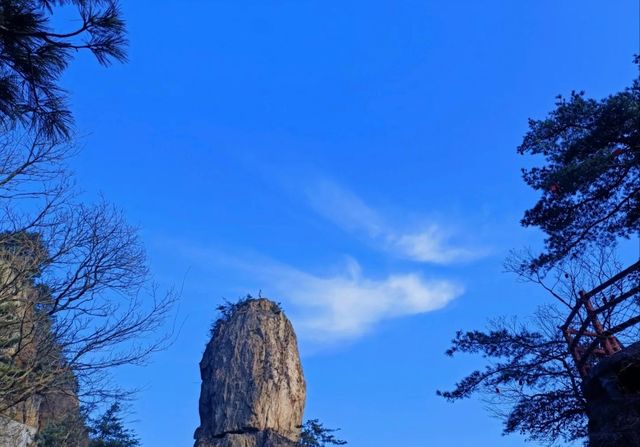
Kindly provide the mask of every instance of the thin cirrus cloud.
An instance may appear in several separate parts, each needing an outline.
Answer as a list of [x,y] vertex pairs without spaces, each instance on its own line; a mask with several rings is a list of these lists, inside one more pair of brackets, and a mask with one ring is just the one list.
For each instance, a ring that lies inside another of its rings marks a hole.
[[445,265],[478,259],[486,254],[486,249],[465,247],[451,243],[453,233],[445,229],[443,225],[434,222],[430,222],[421,226],[420,231],[399,231],[387,223],[380,214],[352,192],[329,180],[322,180],[313,183],[306,188],[306,194],[312,208],[319,214],[346,230],[363,234],[378,248],[391,253],[399,257],[419,262]]
[[322,345],[357,339],[369,333],[382,321],[395,318],[426,313],[443,308],[451,301],[463,293],[463,287],[454,281],[438,279],[425,279],[422,275],[415,273],[392,274],[379,279],[369,278],[363,275],[361,267],[355,260],[349,259],[345,266],[336,273],[326,276],[316,275],[301,271],[287,265],[273,264],[251,269],[268,287],[267,291],[275,294],[286,303],[299,336],[304,341]]
[[[254,253],[238,257],[181,245],[190,257],[206,258],[197,262],[201,265],[221,264],[238,272],[246,272],[247,286],[257,285],[270,297],[283,302],[300,338],[307,346],[321,346],[355,340],[369,334],[383,321],[403,317],[428,313],[442,308],[464,293],[464,288],[458,281],[446,278],[429,278],[415,271],[394,272],[373,276],[365,274],[357,261],[353,259],[325,274],[312,273]],[[421,227],[421,231],[401,231],[391,226],[383,216],[353,193],[333,182],[325,180],[310,184],[304,191],[309,203],[316,212],[347,231],[363,236],[377,248],[392,255],[422,263],[444,265],[476,259],[484,254],[479,250],[452,243],[452,235],[436,222],[429,222]]]
[[464,292],[463,286],[456,281],[436,278],[427,278],[416,272],[394,273],[376,278],[366,276],[357,261],[350,258],[327,274],[310,273],[253,253],[242,256],[230,256],[216,250],[207,249],[184,241],[170,239],[163,241],[162,247],[204,268],[201,272],[206,275],[207,269],[229,269],[248,278],[240,290],[246,291],[258,286],[269,297],[283,303],[305,348],[327,346],[341,342],[354,341],[372,332],[380,322],[396,318],[422,314],[441,309]]

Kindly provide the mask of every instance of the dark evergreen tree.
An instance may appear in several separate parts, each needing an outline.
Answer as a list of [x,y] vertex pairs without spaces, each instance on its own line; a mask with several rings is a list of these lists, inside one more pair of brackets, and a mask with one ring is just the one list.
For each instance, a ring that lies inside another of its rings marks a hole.
[[[453,340],[451,348],[446,351],[446,355],[468,354],[480,356],[485,366],[471,372],[448,391],[438,391],[437,394],[452,402],[479,395],[492,413],[504,422],[504,434],[519,433],[531,440],[551,444],[561,440],[569,442],[584,438],[587,434],[586,402],[582,389],[583,380],[571,354],[562,329],[569,313],[581,300],[583,291],[592,289],[622,269],[612,247],[588,251],[578,258],[564,260],[542,275],[539,270],[532,271],[527,267],[533,258],[529,253],[513,254],[505,264],[507,271],[516,274],[521,281],[534,284],[549,294],[557,304],[541,306],[532,318],[521,320],[502,318],[493,320],[487,330],[459,331]],[[640,311],[640,302],[632,300],[620,308],[612,308],[602,315],[601,323],[604,331],[616,326],[630,314],[637,315]],[[611,287],[590,297],[594,306],[599,307],[607,303],[614,291],[620,293],[636,284],[634,277],[624,277]],[[631,328],[615,335],[624,346],[638,340],[638,329]],[[585,316],[580,313],[579,322]]]
[[39,432],[35,439],[35,447],[87,447],[87,431],[83,415],[79,413],[74,415],[69,415],[62,417],[58,420],[50,423]]
[[121,408],[118,403],[113,403],[106,411],[103,415],[91,423],[89,429],[90,436],[89,447],[136,447],[140,445],[140,442],[133,432],[125,427],[121,415]]
[[528,268],[535,269],[548,267],[568,256],[578,256],[591,245],[613,245],[618,238],[627,238],[640,231],[640,79],[636,79],[631,87],[601,100],[587,99],[583,93],[572,93],[569,98],[559,97],[554,110],[544,120],[530,120],[528,132],[518,150],[520,154],[536,155],[544,158],[544,165],[522,171],[525,182],[534,189],[542,192],[542,196],[532,209],[527,210],[521,224],[540,227],[547,235],[545,252],[532,260]]
[[329,429],[323,426],[323,424],[317,419],[307,420],[301,428],[301,435],[298,444],[301,447],[324,447],[328,445],[344,445],[348,442],[336,438],[334,434],[338,429]]
[[131,430],[126,428],[121,415],[121,406],[114,402],[103,414],[95,419],[90,418],[85,414],[79,414],[75,416],[69,416],[47,426],[38,433],[36,440],[36,447],[140,447],[140,441]]
[[[530,120],[528,130],[518,153],[543,157],[542,165],[523,170],[524,182],[543,194],[534,207],[526,211],[521,223],[525,226],[537,226],[547,234],[543,253],[509,260],[506,267],[523,279],[540,285],[556,299],[561,308],[545,308],[534,323],[518,324],[499,320],[487,331],[458,332],[446,354],[466,353],[480,355],[488,362],[485,367],[472,372],[455,385],[453,390],[438,393],[452,402],[479,393],[493,412],[503,420],[505,433],[519,432],[531,440],[553,443],[561,440],[574,441],[587,435],[587,423],[581,378],[570,356],[568,346],[559,329],[584,290],[590,290],[623,269],[615,259],[615,247],[620,238],[628,238],[640,230],[640,79],[636,79],[629,88],[601,100],[588,99],[582,92],[573,92],[569,98],[559,97],[554,110],[544,120]],[[606,316],[605,325],[609,325],[616,317],[615,313]],[[608,297],[595,295],[598,306]],[[629,290],[622,283],[619,290]]]
[[452,391],[438,391],[438,394],[450,401],[456,401],[479,393],[494,414],[504,421],[504,434],[519,433],[531,440],[552,443],[560,439],[571,441],[585,437],[587,425],[584,399],[580,385],[581,380],[567,351],[567,345],[558,331],[549,331],[539,327],[533,330],[525,324],[504,320],[493,322],[491,329],[483,331],[458,332],[446,354],[452,356],[457,353],[480,354],[489,364],[483,369],[475,370],[459,382]]
[[[0,122],[7,127],[20,123],[51,138],[68,137],[72,120],[71,115],[66,105],[66,95],[59,85],[60,76],[76,53],[83,50],[91,51],[101,65],[108,65],[112,60],[122,61],[126,59],[125,27],[116,0],[0,0]],[[66,16],[70,10],[75,11],[81,22],[69,29],[57,29],[63,21],[57,18],[61,12]]]

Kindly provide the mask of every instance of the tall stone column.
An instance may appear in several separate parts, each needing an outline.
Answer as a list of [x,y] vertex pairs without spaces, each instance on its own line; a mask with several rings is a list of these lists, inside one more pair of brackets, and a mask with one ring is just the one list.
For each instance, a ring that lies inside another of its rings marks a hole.
[[202,383],[199,407],[201,424],[195,433],[195,447],[293,447],[299,437],[305,403],[306,389],[295,334],[291,324],[277,304],[266,299],[251,299],[232,306],[228,313],[216,323],[200,364]]

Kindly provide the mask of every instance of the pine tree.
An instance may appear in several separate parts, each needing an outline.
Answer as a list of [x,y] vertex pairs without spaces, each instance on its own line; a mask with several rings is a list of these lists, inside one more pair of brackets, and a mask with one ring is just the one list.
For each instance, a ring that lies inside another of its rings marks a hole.
[[[437,394],[452,402],[478,394],[482,395],[484,401],[494,414],[504,421],[504,434],[519,433],[531,440],[552,444],[560,439],[569,442],[585,437],[587,429],[586,405],[580,385],[581,379],[572,362],[566,343],[557,330],[539,325],[532,328],[530,323],[520,323],[512,320],[500,319],[493,322],[488,330],[478,331],[458,332],[447,355],[464,354],[480,355],[488,363],[484,369],[475,370],[459,381],[452,391],[438,391]],[[542,309],[542,317],[548,324],[550,309]]]
[[[50,138],[69,138],[72,117],[66,103],[66,94],[59,84],[61,75],[77,52],[87,50],[93,53],[100,64],[107,65],[113,61],[124,61],[126,57],[125,49],[126,45],[125,28],[116,0],[0,0],[0,122],[7,128],[19,123]],[[60,13],[67,14],[70,7],[80,19],[80,24],[68,29],[56,29],[54,23],[58,26]]]
[[301,435],[298,444],[301,447],[324,447],[327,445],[344,445],[348,442],[336,438],[333,433],[339,430],[335,429],[331,429],[324,427],[322,423],[317,419],[313,419],[307,421],[301,428]]
[[121,406],[117,403],[113,403],[101,417],[93,421],[89,428],[90,436],[89,447],[136,447],[140,445],[140,441],[131,430],[125,428],[121,415]]
[[[615,247],[621,238],[628,238],[640,231],[640,77],[627,89],[600,100],[587,98],[583,92],[573,92],[569,98],[558,97],[555,108],[544,120],[530,120],[529,129],[518,149],[519,153],[542,158],[542,163],[530,169],[523,169],[523,178],[528,185],[542,194],[537,203],[524,214],[521,225],[538,227],[546,233],[545,248],[538,254],[507,259],[507,270],[517,274],[522,280],[539,285],[556,300],[557,306],[541,308],[534,319],[519,322],[502,319],[495,320],[489,330],[458,332],[446,354],[450,356],[460,353],[481,355],[486,367],[473,371],[457,383],[453,390],[437,393],[452,402],[480,393],[491,411],[503,420],[505,433],[519,433],[531,440],[553,443],[580,439],[587,435],[586,403],[582,391],[582,381],[560,328],[584,291],[593,289],[623,269],[615,256]],[[600,293],[592,298],[601,306],[610,297]],[[604,323],[607,329],[617,317],[612,309]],[[629,284],[616,284],[617,290],[630,290]],[[634,281],[630,277],[619,281]]]
[[544,165],[522,171],[525,182],[534,189],[542,192],[542,196],[532,209],[527,210],[521,224],[540,227],[547,235],[545,252],[533,259],[529,266],[532,270],[549,267],[568,256],[578,256],[592,245],[611,246],[619,238],[627,238],[640,231],[640,77],[629,88],[600,100],[586,98],[583,92],[573,92],[569,98],[559,97],[555,109],[544,120],[530,120],[528,132],[518,150],[520,154],[536,155],[544,158]]

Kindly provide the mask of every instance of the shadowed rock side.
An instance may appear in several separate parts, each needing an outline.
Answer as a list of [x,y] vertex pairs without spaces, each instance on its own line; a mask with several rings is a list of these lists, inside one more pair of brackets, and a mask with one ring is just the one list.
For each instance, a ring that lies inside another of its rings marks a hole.
[[196,447],[287,447],[295,445],[299,437],[306,395],[305,384],[298,352],[296,337],[292,326],[278,305],[266,299],[253,299],[236,306],[231,314],[219,321],[207,346],[200,364],[202,383],[199,408],[201,424],[195,433]]
[[600,361],[590,372],[589,376],[584,386],[584,392],[587,403],[587,411],[589,419],[589,447],[621,447],[640,446],[640,342],[628,347],[610,357]]

